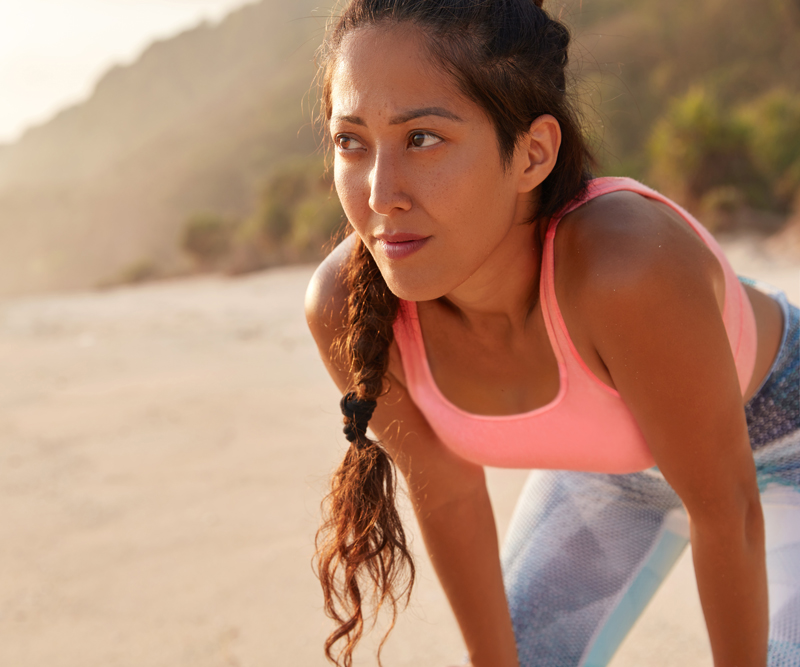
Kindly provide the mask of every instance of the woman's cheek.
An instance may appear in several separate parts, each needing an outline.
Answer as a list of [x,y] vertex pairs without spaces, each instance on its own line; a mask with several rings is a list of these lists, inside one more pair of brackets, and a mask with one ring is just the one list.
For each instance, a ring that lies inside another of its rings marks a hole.
[[368,211],[369,193],[363,194],[358,186],[357,181],[353,177],[352,171],[345,168],[337,168],[334,174],[334,186],[338,197],[344,211],[345,215],[352,226],[358,231],[363,229],[363,225],[365,221],[365,211]]
[[471,159],[448,159],[445,164],[439,164],[434,168],[427,171],[418,181],[422,186],[418,191],[419,198],[424,201],[431,210],[437,209],[445,214],[443,219],[449,218],[457,211],[464,208],[473,197],[485,196],[481,194],[490,182],[484,176],[481,166],[473,164]]

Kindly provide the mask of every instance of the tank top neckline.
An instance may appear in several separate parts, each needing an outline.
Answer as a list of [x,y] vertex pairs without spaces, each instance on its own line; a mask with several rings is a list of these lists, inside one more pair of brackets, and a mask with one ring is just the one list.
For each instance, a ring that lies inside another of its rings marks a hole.
[[499,467],[564,469],[614,473],[634,472],[652,466],[654,460],[636,420],[617,391],[605,384],[590,371],[577,352],[567,330],[555,296],[554,277],[554,239],[559,219],[589,200],[612,191],[631,191],[668,205],[680,215],[701,238],[718,259],[724,271],[726,291],[723,318],[742,393],[747,386],[754,366],[756,339],[755,320],[746,295],[733,270],[713,236],[685,210],[662,195],[631,179],[621,178],[603,178],[591,181],[584,195],[566,207],[548,223],[542,255],[539,292],[548,339],[558,364],[559,386],[556,396],[548,403],[526,412],[503,415],[483,415],[466,411],[446,398],[434,380],[426,352],[416,303],[401,300],[398,315],[393,327],[409,395],[441,442],[459,456],[477,464]]
[[437,397],[446,408],[467,418],[495,421],[510,421],[529,418],[544,413],[557,407],[566,395],[569,382],[568,366],[552,320],[555,319],[564,336],[568,354],[587,378],[612,396],[620,398],[618,391],[603,382],[591,370],[580,355],[569,334],[556,298],[554,280],[554,240],[558,224],[563,217],[604,192],[599,192],[610,180],[613,187],[632,180],[612,177],[592,179],[584,196],[572,202],[552,217],[548,224],[540,268],[539,297],[549,345],[558,365],[559,387],[555,397],[546,404],[528,411],[503,415],[487,415],[468,411],[456,405],[444,395],[434,378],[425,346],[416,301],[403,302],[414,332],[425,379]]
[[529,411],[504,415],[487,415],[468,411],[456,405],[445,396],[436,382],[431,369],[421,329],[416,302],[403,302],[407,314],[414,332],[425,380],[439,400],[442,405],[466,418],[493,421],[510,421],[532,417],[546,412],[556,407],[562,400],[566,393],[568,378],[565,367],[555,347],[548,331],[548,339],[558,362],[559,386],[557,394],[551,401],[539,407]]

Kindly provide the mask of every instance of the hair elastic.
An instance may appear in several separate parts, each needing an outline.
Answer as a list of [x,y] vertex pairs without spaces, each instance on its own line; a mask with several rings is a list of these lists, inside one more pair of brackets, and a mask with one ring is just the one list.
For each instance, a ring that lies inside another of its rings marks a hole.
[[343,431],[348,441],[352,443],[366,439],[366,432],[368,424],[377,405],[377,401],[357,398],[355,392],[349,392],[342,397],[340,403],[340,407],[344,417],[348,420],[344,427]]

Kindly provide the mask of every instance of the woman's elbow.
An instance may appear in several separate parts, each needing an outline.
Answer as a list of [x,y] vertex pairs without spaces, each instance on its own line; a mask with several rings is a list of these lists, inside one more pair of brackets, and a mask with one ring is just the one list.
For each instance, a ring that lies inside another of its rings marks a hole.
[[747,548],[762,548],[764,541],[764,522],[758,487],[753,483],[752,488],[748,485],[727,497],[704,503],[698,507],[689,509],[689,513],[693,538],[701,535],[707,539],[723,540],[730,545],[738,543]]

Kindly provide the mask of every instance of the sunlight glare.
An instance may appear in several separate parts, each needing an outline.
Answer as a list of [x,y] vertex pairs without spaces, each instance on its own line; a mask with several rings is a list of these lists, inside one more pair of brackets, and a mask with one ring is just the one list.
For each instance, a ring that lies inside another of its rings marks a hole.
[[235,7],[247,4],[249,0],[23,0],[0,0],[0,143],[14,141],[30,125],[45,121],[60,109],[88,97],[99,77],[113,64],[124,64],[133,61],[152,40],[173,36],[206,20],[215,22]]

